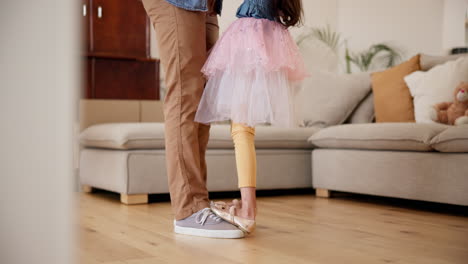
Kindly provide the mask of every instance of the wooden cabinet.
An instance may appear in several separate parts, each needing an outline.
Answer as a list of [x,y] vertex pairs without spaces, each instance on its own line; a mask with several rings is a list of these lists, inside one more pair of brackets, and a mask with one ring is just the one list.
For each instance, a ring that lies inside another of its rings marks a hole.
[[137,0],[92,0],[93,4],[93,18],[91,50],[94,53],[101,53],[118,56],[149,57],[150,24],[145,11],[141,2]]
[[159,99],[159,61],[150,58],[150,23],[142,4],[140,0],[82,0],[82,24],[84,63],[84,68],[83,94],[85,98],[114,99],[140,99],[155,100]]
[[82,6],[82,16],[81,25],[82,35],[81,33],[82,41],[82,49],[85,54],[86,54],[91,51],[90,34],[90,9],[91,11],[90,5],[90,1],[92,0],[81,0]]
[[94,73],[93,86],[102,88],[100,89],[91,90],[92,98],[103,99],[109,98],[118,99],[133,99],[137,100],[150,99],[159,99],[159,90],[154,88],[158,86],[159,81],[156,77],[158,73],[158,66],[154,60],[148,60],[144,61],[129,59],[112,59],[106,58],[94,57],[89,59],[91,62],[91,68]]

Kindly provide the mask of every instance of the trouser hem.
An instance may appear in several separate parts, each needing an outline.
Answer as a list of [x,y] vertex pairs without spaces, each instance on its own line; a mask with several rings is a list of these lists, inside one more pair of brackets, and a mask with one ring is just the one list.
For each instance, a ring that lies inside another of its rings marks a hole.
[[175,220],[180,220],[184,219],[201,210],[208,207],[209,208],[210,206],[208,201],[202,201],[204,202],[199,202],[190,208],[183,209],[176,213],[175,216]]

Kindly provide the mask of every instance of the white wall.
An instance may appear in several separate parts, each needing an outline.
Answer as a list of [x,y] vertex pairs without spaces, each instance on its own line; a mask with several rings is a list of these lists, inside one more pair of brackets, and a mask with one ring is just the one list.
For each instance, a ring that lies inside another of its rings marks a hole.
[[46,0],[40,1],[18,0],[2,0],[0,4],[0,35],[3,36],[0,45],[0,121],[2,125],[0,135],[0,194],[0,263],[29,264],[55,264],[74,263],[72,238],[74,229],[72,214],[76,208],[72,200],[72,131],[73,121],[76,116],[78,85],[80,53],[78,19],[80,7],[77,1],[64,1]]
[[442,40],[443,9],[445,0],[339,0],[338,7],[338,31],[342,33],[348,39],[348,43],[351,50],[358,51],[368,48],[371,45],[380,42],[389,42],[402,48],[408,57],[421,52],[432,54],[439,54],[443,53]]
[[152,24],[150,27],[150,56],[153,58],[159,58],[159,52],[156,41],[156,33]]
[[444,3],[443,39],[442,45],[444,50],[449,50],[454,47],[466,46],[466,28],[465,24],[461,21],[465,21],[468,10],[468,0],[446,0]]
[[223,9],[221,17],[219,17],[220,32],[224,32],[227,28],[236,18],[235,14],[239,6],[242,4],[243,0],[225,0],[227,1],[223,1]]

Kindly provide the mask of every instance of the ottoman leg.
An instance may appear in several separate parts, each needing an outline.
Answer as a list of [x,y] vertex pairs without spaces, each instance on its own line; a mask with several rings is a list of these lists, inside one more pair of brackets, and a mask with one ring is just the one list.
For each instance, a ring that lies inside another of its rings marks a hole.
[[133,195],[127,194],[120,194],[120,197],[121,203],[128,205],[143,204],[147,204],[148,202],[148,194],[131,194]]
[[325,198],[329,198],[330,196],[330,191],[328,189],[324,189],[318,188],[316,190],[316,196],[318,197]]
[[85,193],[92,193],[93,189],[93,187],[89,185],[81,185],[82,191]]

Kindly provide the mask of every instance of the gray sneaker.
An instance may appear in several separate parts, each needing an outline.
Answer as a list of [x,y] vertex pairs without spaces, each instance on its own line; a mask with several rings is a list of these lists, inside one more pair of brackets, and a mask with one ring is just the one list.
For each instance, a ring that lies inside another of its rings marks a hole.
[[189,235],[205,237],[216,238],[243,238],[245,233],[233,225],[223,220],[212,212],[210,208],[205,208],[184,219],[176,221],[174,219],[174,229],[175,233]]

